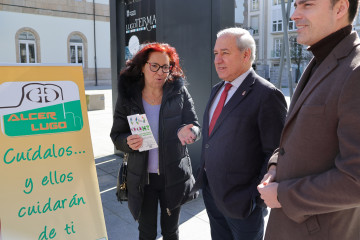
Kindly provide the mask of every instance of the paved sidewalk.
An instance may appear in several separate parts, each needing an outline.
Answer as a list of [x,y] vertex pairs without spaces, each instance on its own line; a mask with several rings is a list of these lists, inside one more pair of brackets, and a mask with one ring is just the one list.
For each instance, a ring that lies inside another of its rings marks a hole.
[[[114,155],[114,147],[109,135],[112,124],[112,93],[111,86],[86,86],[85,89],[86,94],[96,93],[97,94],[104,94],[105,98],[105,110],[88,111],[92,142],[102,202],[108,236],[108,240],[134,240],[138,239],[138,224],[134,220],[129,211],[126,202],[120,204],[116,199],[115,192],[117,173],[120,164],[122,160],[120,156]],[[210,228],[208,219],[201,195],[200,197],[184,205],[182,208],[180,219],[180,240],[210,240]],[[162,239],[161,234],[161,230],[158,223],[158,240]],[[282,90],[287,97],[289,95],[287,89]],[[289,103],[289,96],[287,100]]]

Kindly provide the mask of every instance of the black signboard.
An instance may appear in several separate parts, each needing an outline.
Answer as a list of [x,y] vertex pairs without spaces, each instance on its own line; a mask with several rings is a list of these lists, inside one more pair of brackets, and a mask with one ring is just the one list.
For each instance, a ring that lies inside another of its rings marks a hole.
[[156,41],[156,17],[155,0],[129,0],[125,2],[125,29],[126,33],[125,38],[125,59],[128,60],[141,48],[143,44]]

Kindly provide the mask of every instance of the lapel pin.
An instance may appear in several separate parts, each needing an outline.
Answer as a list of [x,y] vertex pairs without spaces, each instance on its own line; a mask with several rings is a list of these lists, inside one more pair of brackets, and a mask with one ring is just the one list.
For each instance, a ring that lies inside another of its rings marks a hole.
[[246,91],[243,91],[242,95],[243,97],[246,93]]

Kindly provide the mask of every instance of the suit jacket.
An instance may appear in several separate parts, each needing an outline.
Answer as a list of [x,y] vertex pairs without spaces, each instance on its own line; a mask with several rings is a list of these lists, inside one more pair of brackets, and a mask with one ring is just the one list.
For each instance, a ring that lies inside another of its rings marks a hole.
[[233,218],[245,218],[250,214],[254,207],[255,199],[259,195],[256,188],[266,171],[268,161],[274,150],[278,147],[280,136],[284,123],[287,110],[287,105],[283,94],[270,83],[256,74],[252,69],[251,71],[224,107],[210,136],[208,135],[209,121],[209,109],[214,98],[224,82],[219,83],[213,87],[204,115],[202,153],[200,169],[197,186],[201,185],[201,181],[205,165],[209,185],[216,204],[219,210],[226,216]]
[[272,209],[268,225],[265,239],[270,240],[300,240],[317,239],[336,240],[340,239],[349,240],[360,240],[360,234],[360,41],[356,32],[352,32],[335,47],[319,66],[304,88],[304,80],[307,79],[315,63],[313,59],[304,73],[294,94],[281,138],[279,151],[271,158],[271,162],[277,162],[278,198],[283,207],[279,209]]

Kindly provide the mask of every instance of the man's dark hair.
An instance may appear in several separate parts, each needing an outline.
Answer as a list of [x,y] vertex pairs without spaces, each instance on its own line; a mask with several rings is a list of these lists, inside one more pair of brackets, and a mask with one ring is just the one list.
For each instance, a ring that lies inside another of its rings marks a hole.
[[[352,23],[356,15],[357,15],[359,3],[359,0],[348,0],[349,2],[349,9],[348,11],[349,15],[348,19],[350,23]],[[340,0],[331,0],[332,6],[333,6]]]

